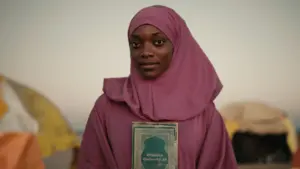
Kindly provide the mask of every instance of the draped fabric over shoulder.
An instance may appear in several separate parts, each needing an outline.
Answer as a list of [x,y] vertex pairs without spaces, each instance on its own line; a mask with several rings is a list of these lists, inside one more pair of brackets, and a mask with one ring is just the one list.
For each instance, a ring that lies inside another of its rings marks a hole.
[[136,120],[145,121],[175,121],[179,123],[179,147],[178,151],[179,161],[179,169],[237,169],[237,166],[230,141],[224,124],[222,118],[216,109],[213,102],[222,89],[222,85],[213,66],[192,35],[185,22],[174,10],[164,6],[156,6],[158,5],[145,8],[139,11],[131,20],[128,30],[128,37],[139,27],[146,24],[153,25],[165,34],[171,41],[174,49],[172,61],[168,70],[155,80],[146,80],[142,79],[131,63],[131,69],[129,77],[119,78],[109,78],[104,80],[104,93],[97,101],[87,123],[80,152],[79,163],[79,169],[131,169],[131,122]]

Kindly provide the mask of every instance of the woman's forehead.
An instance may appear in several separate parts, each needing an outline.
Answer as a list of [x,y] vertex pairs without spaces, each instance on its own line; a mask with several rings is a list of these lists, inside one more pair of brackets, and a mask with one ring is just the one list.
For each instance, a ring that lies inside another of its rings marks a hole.
[[143,25],[134,30],[132,34],[131,35],[132,38],[139,37],[139,38],[142,37],[150,37],[162,35],[166,36],[165,35],[161,30],[154,26],[149,24],[144,24],[146,25]]

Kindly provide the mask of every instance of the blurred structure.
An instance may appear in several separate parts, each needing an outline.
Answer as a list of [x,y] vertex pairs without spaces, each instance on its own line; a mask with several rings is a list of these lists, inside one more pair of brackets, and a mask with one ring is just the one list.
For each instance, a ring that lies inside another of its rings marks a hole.
[[290,163],[294,153],[298,150],[297,135],[295,127],[284,113],[282,110],[257,102],[240,102],[227,105],[219,110],[224,119],[226,127],[231,138],[236,158],[239,164],[253,164],[257,163],[261,164],[284,163]]
[[[0,116],[2,116],[0,123],[0,132],[5,133],[12,133],[16,132],[23,133],[32,133],[37,139],[43,158],[49,157],[57,152],[72,150],[77,153],[80,143],[79,139],[74,131],[63,117],[59,109],[44,96],[36,91],[22,84],[3,76],[0,76],[1,80],[0,91],[1,91],[0,100]],[[76,154],[75,155],[71,165],[69,164],[72,169],[76,167]]]
[[295,153],[293,158],[292,165],[292,169],[300,169],[300,149],[299,147],[296,153]]

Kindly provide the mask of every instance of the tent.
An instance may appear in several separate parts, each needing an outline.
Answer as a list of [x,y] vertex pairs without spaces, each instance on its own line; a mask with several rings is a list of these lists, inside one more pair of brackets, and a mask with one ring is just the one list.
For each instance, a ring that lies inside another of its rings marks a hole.
[[283,111],[265,104],[257,102],[235,102],[227,105],[220,109],[220,112],[223,118],[229,135],[232,141],[233,148],[236,156],[237,162],[241,164],[254,163],[261,163],[265,164],[278,163],[290,163],[293,153],[295,153],[297,149],[297,134],[294,126]]
[[[43,158],[46,159],[58,152],[62,152],[70,150],[76,152],[80,145],[80,141],[76,134],[62,115],[59,109],[48,99],[45,96],[33,89],[4,76],[0,76],[0,133],[13,133],[17,132],[22,133],[32,133],[37,140]],[[69,168],[75,168],[76,162],[76,156],[73,157],[75,158],[70,160]]]

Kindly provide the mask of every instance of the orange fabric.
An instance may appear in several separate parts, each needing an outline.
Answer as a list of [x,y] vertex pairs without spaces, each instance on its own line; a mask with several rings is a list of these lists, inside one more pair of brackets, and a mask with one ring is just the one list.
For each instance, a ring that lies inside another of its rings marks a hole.
[[297,152],[294,154],[293,158],[292,167],[295,168],[300,168],[300,147]]
[[46,169],[42,160],[42,156],[39,148],[38,143],[34,135],[27,133],[0,133],[0,168],[3,169]]

